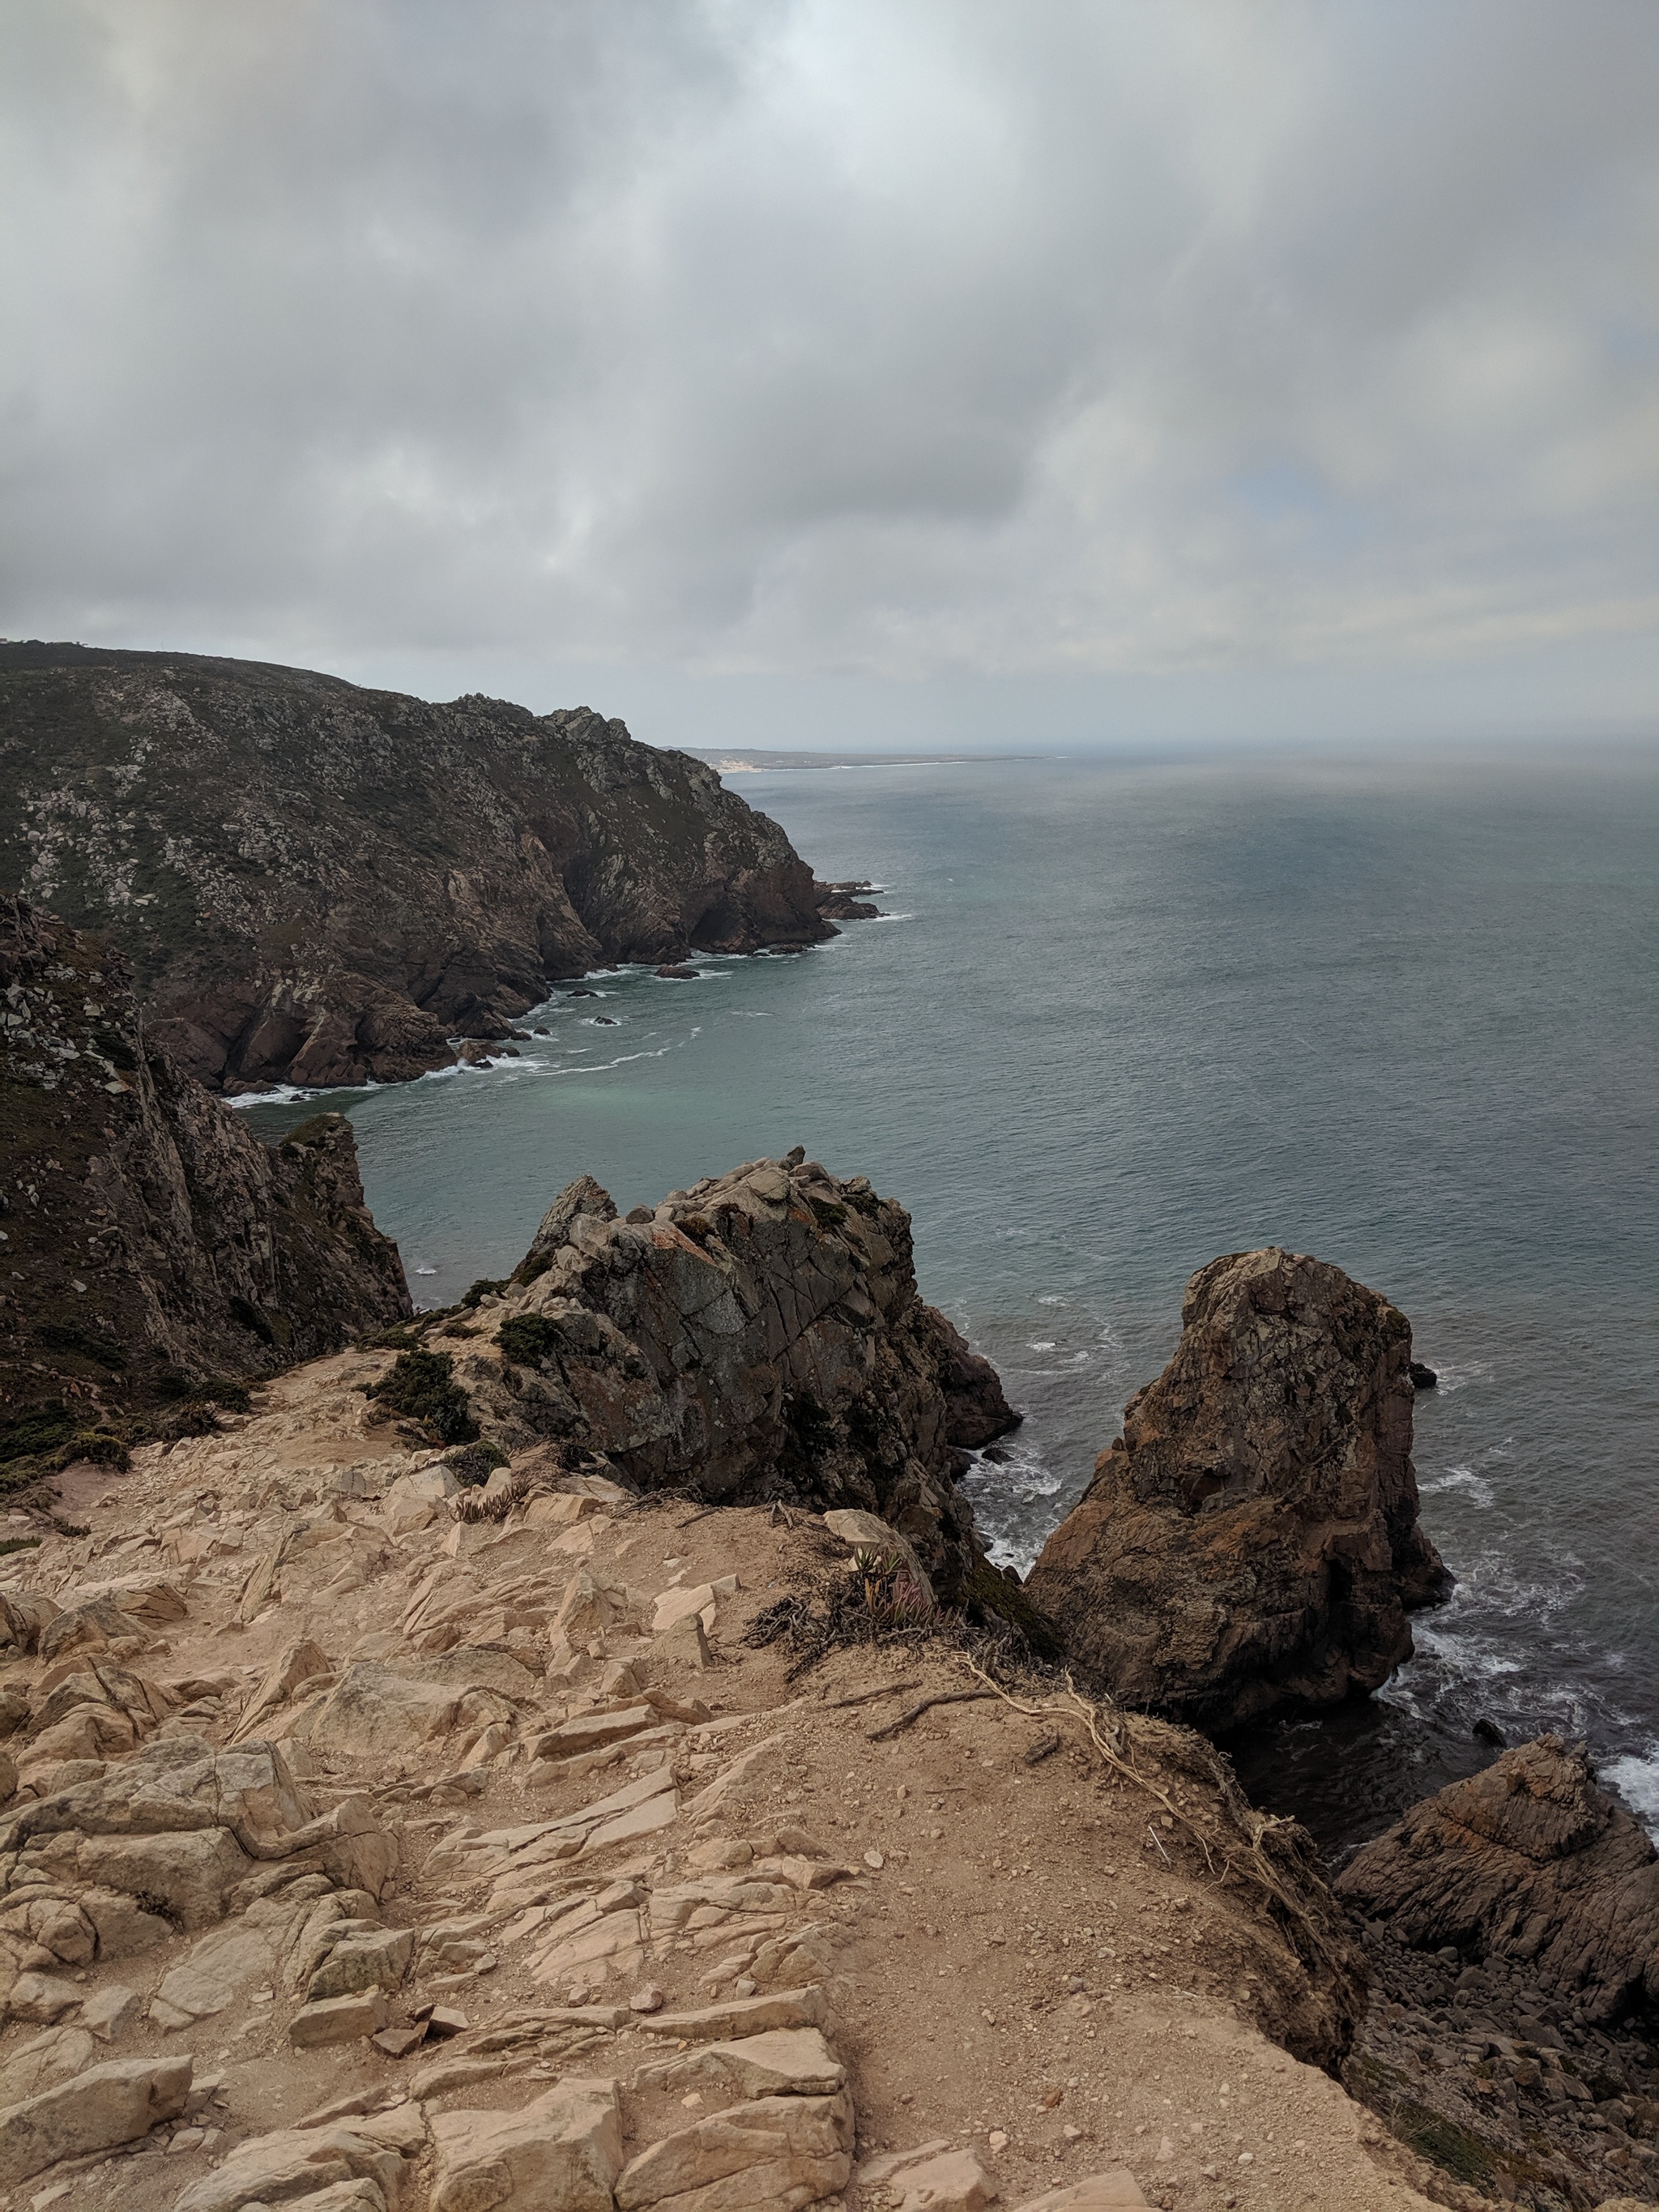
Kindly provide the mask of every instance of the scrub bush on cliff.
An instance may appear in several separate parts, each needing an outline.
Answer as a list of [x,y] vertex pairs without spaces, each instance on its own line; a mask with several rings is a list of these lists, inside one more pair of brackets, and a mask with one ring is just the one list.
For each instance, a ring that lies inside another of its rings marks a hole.
[[385,1376],[367,1388],[366,1395],[378,1401],[386,1415],[398,1414],[416,1422],[438,1443],[445,1445],[471,1443],[480,1436],[479,1427],[472,1415],[467,1391],[453,1379],[453,1355],[417,1349],[401,1352]]

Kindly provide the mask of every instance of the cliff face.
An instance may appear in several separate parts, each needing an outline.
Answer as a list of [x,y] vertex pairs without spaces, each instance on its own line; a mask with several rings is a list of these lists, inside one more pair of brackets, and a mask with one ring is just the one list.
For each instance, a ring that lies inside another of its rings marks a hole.
[[460,1322],[486,1336],[455,1368],[489,1432],[514,1449],[544,1438],[604,1453],[618,1475],[645,1488],[683,1485],[714,1503],[779,1500],[876,1513],[912,1542],[945,1599],[1018,1608],[1019,1591],[985,1563],[969,1510],[954,1489],[962,1448],[1015,1425],[994,1372],[918,1294],[912,1261],[909,1217],[860,1178],[839,1181],[796,1152],[782,1161],[757,1161],[618,1221],[611,1198],[588,1177],[572,1184],[551,1206],[513,1282]]
[[265,1375],[392,1322],[411,1310],[395,1246],[376,1230],[365,1207],[349,1122],[320,1115],[273,1148],[258,1142],[143,1035],[120,957],[88,937],[12,898],[0,904],[0,1469],[25,1474],[78,1432],[106,1430],[124,1413],[187,1400],[218,1378]]
[[1191,1279],[1182,1307],[1183,1338],[1164,1373],[1126,1408],[1124,1433],[1100,1459],[1090,1490],[1046,1546],[1030,1576],[1031,1595],[1060,1625],[1079,1665],[1126,1700],[1154,1706],[1215,1730],[1284,1708],[1316,1709],[1378,1687],[1413,1647],[1407,1611],[1438,1595],[1447,1577],[1437,1555],[1417,1523],[1409,1322],[1383,1298],[1319,1261],[1274,1249],[1218,1259]]
[[111,937],[131,956],[151,1031],[188,1073],[213,1087],[400,1080],[453,1060],[450,1036],[498,1036],[557,979],[614,961],[675,962],[694,950],[739,952],[834,936],[810,872],[776,825],[727,792],[705,763],[634,743],[623,724],[581,708],[544,715],[477,696],[439,706],[301,671],[202,657],[31,645],[0,647],[0,883]]

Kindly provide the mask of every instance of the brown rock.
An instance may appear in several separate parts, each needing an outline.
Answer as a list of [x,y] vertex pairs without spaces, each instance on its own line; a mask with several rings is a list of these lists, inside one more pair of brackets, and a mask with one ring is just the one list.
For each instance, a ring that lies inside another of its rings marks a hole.
[[1123,1436],[1099,1459],[1090,1490],[1045,1547],[1026,1585],[1030,1595],[1060,1626],[1079,1668],[1120,1697],[1218,1730],[1281,1708],[1316,1709],[1378,1687],[1413,1649],[1407,1611],[1433,1600],[1447,1581],[1439,1557],[1420,1528],[1411,1443],[1410,1323],[1388,1302],[1330,1265],[1273,1248],[1218,1260],[1191,1279],[1182,1309],[1183,1336],[1168,1368],[1126,1408]]
[[[570,1185],[550,1208],[496,1312],[515,1368],[510,1386],[495,1362],[474,1356],[463,1375],[480,1417],[513,1449],[548,1443],[604,1453],[633,1486],[690,1485],[712,1503],[779,1500],[870,1513],[908,1538],[941,1601],[1018,1613],[1020,1592],[986,1565],[969,1512],[955,1491],[959,1452],[1012,1423],[993,1372],[916,1291],[908,1215],[858,1177],[841,1182],[793,1152],[782,1161],[757,1161],[672,1195],[645,1221],[619,1221],[611,1199],[587,1176]],[[610,1624],[562,1625],[574,1644]]]
[[1534,1985],[1603,2025],[1659,2008],[1659,1855],[1635,1819],[1595,1784],[1583,1746],[1547,1735],[1509,1752],[1478,1776],[1456,1783],[1411,1809],[1399,1824],[1355,1855],[1335,1882],[1339,1896],[1413,1948],[1434,1950],[1450,1945],[1475,1964],[1493,1955],[1522,1966]]
[[844,2093],[827,2097],[769,2096],[729,2106],[653,2144],[629,2162],[615,2187],[618,2212],[637,2212],[667,2201],[676,2212],[793,2212],[843,2188],[851,2173],[854,2121],[851,2102]]
[[133,2141],[160,2122],[177,2116],[184,2108],[192,2075],[192,2059],[184,2057],[118,2061],[92,2068],[0,2112],[0,2184],[21,2182],[61,2160]]
[[289,2040],[295,2049],[307,2049],[369,2039],[386,2027],[387,2007],[385,1995],[378,1986],[362,1990],[305,2004],[289,2022]]
[[25,1381],[9,1400],[6,1426],[37,1406],[34,1448],[63,1463],[80,1453],[121,1465],[126,1454],[108,1416],[165,1401],[175,1434],[212,1428],[212,1416],[178,1406],[210,1376],[268,1375],[391,1323],[412,1310],[395,1246],[375,1229],[364,1202],[350,1124],[340,1115],[318,1115],[269,1146],[185,1074],[142,1024],[130,975],[119,954],[16,899],[0,899],[0,985],[12,1017],[0,1040],[0,1175],[8,1189],[26,1169],[36,1203],[8,1214],[7,1269],[12,1298],[0,1316],[0,1344]]
[[434,2114],[431,2124],[438,2153],[430,2212],[477,2212],[485,2206],[534,2212],[557,2206],[559,2212],[613,2212],[612,2188],[623,2169],[622,2122],[616,2083],[611,2080],[569,2078],[518,2111],[459,2111]]

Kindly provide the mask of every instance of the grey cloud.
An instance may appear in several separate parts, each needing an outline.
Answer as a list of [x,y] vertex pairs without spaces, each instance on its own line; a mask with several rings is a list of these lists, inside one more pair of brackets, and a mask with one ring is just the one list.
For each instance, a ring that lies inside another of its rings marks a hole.
[[945,678],[1449,661],[1654,631],[1659,453],[1658,16],[1640,0],[1172,1],[1008,9],[1001,0],[412,4],[407,0],[11,0],[0,170],[15,220],[3,252],[15,336],[3,377],[7,629],[193,643],[389,670],[436,660]]

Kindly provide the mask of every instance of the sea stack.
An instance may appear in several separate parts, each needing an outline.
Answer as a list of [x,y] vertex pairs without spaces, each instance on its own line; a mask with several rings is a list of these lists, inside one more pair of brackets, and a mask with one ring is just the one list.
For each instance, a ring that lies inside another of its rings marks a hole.
[[1047,1544],[1028,1581],[1029,1595],[1058,1624],[1079,1672],[1123,1700],[1154,1708],[1217,1733],[1279,1711],[1316,1710],[1376,1689],[1413,1649],[1408,1613],[1442,1593],[1447,1571],[1418,1522],[1419,1498],[1413,1467],[1410,1322],[1386,1299],[1315,1258],[1273,1248],[1218,1258],[1190,1279],[1182,1307],[1183,1336],[1164,1373],[1129,1402],[1122,1434],[1100,1458],[1089,1491]]

